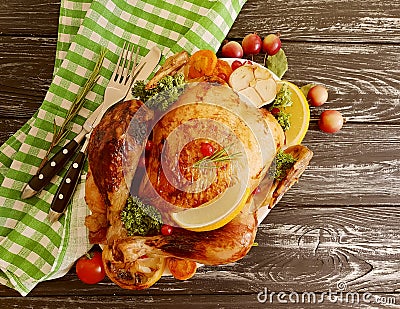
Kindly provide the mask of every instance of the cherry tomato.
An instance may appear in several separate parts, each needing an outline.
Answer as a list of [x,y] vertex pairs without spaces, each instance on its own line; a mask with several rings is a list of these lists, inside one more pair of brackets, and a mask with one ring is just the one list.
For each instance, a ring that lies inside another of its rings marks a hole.
[[261,188],[258,186],[253,190],[252,194],[255,195],[260,193],[261,192]]
[[243,51],[245,55],[255,55],[259,53],[260,53],[262,46],[262,41],[260,37],[255,33],[251,33],[251,34],[246,35],[242,41],[242,45]]
[[207,156],[211,156],[214,152],[215,151],[213,146],[209,143],[201,143],[200,150],[201,154],[205,157]]
[[338,111],[334,110],[325,110],[325,111],[321,113],[318,123],[319,128],[324,132],[329,133],[335,133],[339,131],[342,128],[344,121],[342,114]]
[[171,235],[173,231],[173,227],[169,225],[165,224],[161,227],[161,234],[165,236]]
[[102,253],[99,251],[93,251],[95,252],[90,252],[86,254],[79,259],[76,264],[76,272],[79,279],[83,282],[87,284],[95,284],[103,280],[105,276],[105,272],[102,259]]
[[232,62],[231,66],[232,70],[234,70],[242,66],[243,64],[241,61],[237,60],[236,60]]
[[271,114],[275,116],[279,114],[280,113],[280,109],[276,107],[274,107],[273,109],[272,107]]

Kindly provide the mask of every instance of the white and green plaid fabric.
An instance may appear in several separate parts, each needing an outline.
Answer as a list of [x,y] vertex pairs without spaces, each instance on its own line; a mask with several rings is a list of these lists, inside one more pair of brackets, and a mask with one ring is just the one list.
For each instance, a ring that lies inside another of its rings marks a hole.
[[62,276],[67,272],[76,259],[86,252],[91,246],[88,242],[84,219],[88,212],[84,199],[84,176],[65,215],[57,222],[51,225],[47,219],[47,215],[51,202],[61,178],[57,178],[38,195],[27,200],[20,200],[20,194],[23,186],[35,173],[50,144],[52,136],[54,118],[58,125],[62,123],[64,117],[80,87],[84,85],[92,70],[102,47],[106,47],[109,51],[106,56],[98,83],[88,95],[86,103],[76,118],[67,140],[71,139],[79,130],[86,117],[101,103],[104,91],[116,62],[124,40],[132,42],[141,47],[140,52],[142,57],[153,45],[158,45],[162,51],[164,58],[184,49],[191,53],[198,49],[206,49],[217,50],[228,32],[246,0],[223,0],[219,1],[201,0],[61,0],[59,33],[53,81],[41,107],[29,121],[0,148],[0,283],[15,289],[22,295],[27,295],[39,282]]

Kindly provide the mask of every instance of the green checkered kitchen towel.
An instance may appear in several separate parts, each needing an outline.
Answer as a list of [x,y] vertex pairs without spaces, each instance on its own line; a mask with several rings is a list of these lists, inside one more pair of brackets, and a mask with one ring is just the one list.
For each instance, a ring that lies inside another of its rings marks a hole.
[[27,200],[20,200],[20,194],[23,186],[35,173],[51,141],[53,129],[53,119],[60,126],[76,94],[90,75],[102,47],[106,47],[109,51],[104,62],[98,83],[88,95],[86,103],[74,121],[71,131],[64,143],[74,137],[87,117],[102,101],[103,94],[125,40],[140,46],[141,58],[153,45],[159,45],[164,58],[184,49],[191,53],[199,49],[208,49],[217,50],[228,32],[246,0],[165,0],[61,0],[59,32],[54,77],[41,107],[29,121],[0,148],[0,283],[15,289],[22,295],[27,295],[39,282],[63,276],[78,258],[90,248],[84,223],[88,210],[84,202],[84,174],[65,216],[51,225],[47,219],[49,207],[65,169],[40,194]]

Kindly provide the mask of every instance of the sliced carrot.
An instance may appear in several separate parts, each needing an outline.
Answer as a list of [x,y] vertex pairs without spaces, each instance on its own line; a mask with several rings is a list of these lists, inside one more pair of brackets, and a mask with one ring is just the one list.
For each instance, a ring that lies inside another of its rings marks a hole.
[[190,278],[195,274],[197,269],[197,265],[196,262],[189,260],[181,259],[170,257],[171,258],[167,258],[167,264],[171,273],[174,277],[175,279],[182,280],[186,280]]

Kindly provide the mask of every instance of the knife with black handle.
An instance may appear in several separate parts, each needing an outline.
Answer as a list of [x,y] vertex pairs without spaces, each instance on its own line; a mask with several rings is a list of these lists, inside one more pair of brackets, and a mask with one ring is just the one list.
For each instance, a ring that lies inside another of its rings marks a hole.
[[22,192],[21,197],[23,199],[29,198],[33,196],[44,188],[48,184],[49,184],[52,178],[61,171],[61,170],[66,164],[74,155],[79,147],[80,144],[84,137],[87,132],[83,130],[74,139],[69,142],[40,168],[34,176],[30,180],[25,186]]
[[[95,111],[98,113],[95,120],[91,119],[89,120],[90,128],[84,125],[84,128],[87,133],[85,136],[86,139],[82,147],[70,166],[57,191],[52,202],[48,216],[49,222],[55,222],[65,211],[72,197],[78,183],[86,158],[86,150],[88,146],[92,130],[92,126],[96,126],[109,107],[117,102],[110,102],[107,104],[103,105]],[[140,68],[133,80],[143,80],[147,79],[157,65],[161,56],[161,52],[156,46],[149,51],[149,52],[141,61],[139,64]]]
[[48,216],[49,221],[52,223],[58,220],[59,217],[63,214],[67,207],[72,197],[78,183],[86,158],[86,149],[88,145],[89,138],[87,138],[84,144],[81,149],[74,158],[56,193],[52,202]]
[[[42,190],[51,180],[65,165],[72,157],[87,134],[91,132],[101,119],[106,110],[111,106],[119,101],[119,100],[111,102],[103,102],[90,116],[85,122],[82,127],[82,129],[76,137],[72,140],[49,160],[31,179],[25,186],[22,191],[21,196],[22,199],[26,199],[31,197]],[[146,80],[153,71],[157,65],[161,56],[161,50],[156,46],[150,49],[150,50],[145,57],[142,58],[137,68],[139,68],[133,77],[132,82],[136,80]],[[124,93],[124,97],[128,94]]]

